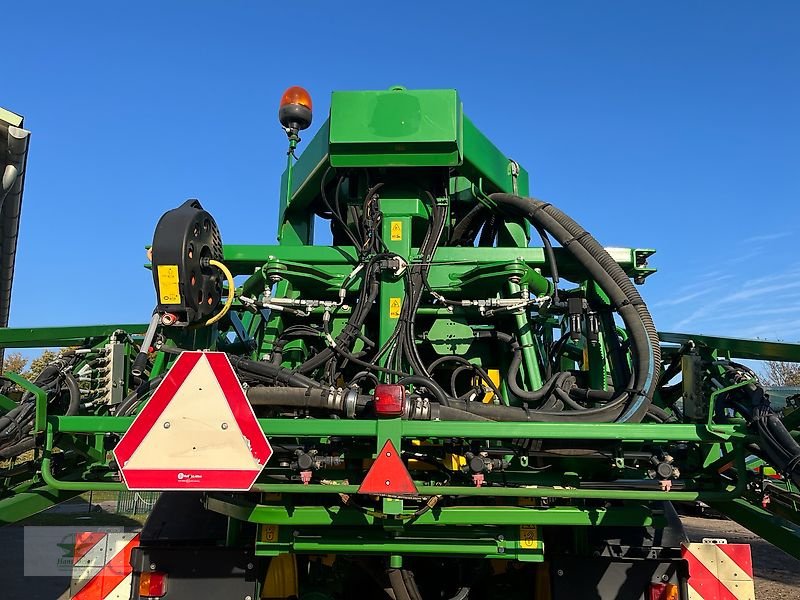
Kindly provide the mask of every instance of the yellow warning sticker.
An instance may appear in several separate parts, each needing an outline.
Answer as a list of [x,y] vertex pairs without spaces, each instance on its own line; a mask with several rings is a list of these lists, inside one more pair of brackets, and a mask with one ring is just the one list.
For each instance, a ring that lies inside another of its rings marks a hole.
[[389,318],[394,319],[398,319],[400,315],[402,301],[400,297],[392,297],[389,301]]
[[180,304],[181,302],[179,287],[178,265],[158,265],[157,269],[158,281],[159,285],[160,303],[165,304]]
[[390,239],[393,241],[402,241],[402,221],[391,221],[390,226]]
[[277,542],[278,538],[279,526],[272,524],[266,524],[261,526],[260,539],[261,542]]
[[522,525],[524,526],[520,526],[520,548],[534,548],[537,546],[538,538],[537,526]]

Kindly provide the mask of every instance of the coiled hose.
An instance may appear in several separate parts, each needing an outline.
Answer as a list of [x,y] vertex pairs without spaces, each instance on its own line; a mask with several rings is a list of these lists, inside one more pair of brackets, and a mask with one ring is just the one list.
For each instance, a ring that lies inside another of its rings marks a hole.
[[[651,403],[658,381],[661,366],[660,345],[656,329],[645,303],[626,273],[597,241],[574,220],[550,204],[536,199],[501,193],[490,194],[490,199],[513,215],[523,216],[551,235],[578,260],[609,297],[623,320],[630,336],[634,360],[632,389],[623,391],[602,407],[581,411],[582,419],[589,416],[610,421],[642,421]],[[557,412],[548,415],[557,420],[575,418],[577,411],[564,414]]]

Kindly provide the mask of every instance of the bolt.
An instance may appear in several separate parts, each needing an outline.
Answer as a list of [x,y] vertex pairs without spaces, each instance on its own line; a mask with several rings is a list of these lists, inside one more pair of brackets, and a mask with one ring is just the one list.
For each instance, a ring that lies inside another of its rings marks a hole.
[[497,538],[500,541],[504,541],[505,538],[504,535],[500,534],[502,535],[498,535]]
[[228,426],[228,424],[224,422],[221,425],[222,430],[227,430]]
[[252,600],[252,597],[250,595],[246,595],[244,598],[244,600]]
[[150,563],[149,567],[151,571],[155,571],[156,569],[156,564],[154,563]]
[[390,486],[391,481],[387,479],[386,481],[385,479],[385,484],[386,486]]
[[503,554],[505,552],[505,548],[503,547],[499,547],[497,550],[497,551],[499,554]]
[[292,537],[299,537],[300,533],[298,530],[294,530],[292,535],[294,536]]
[[250,563],[247,563],[247,568],[248,570],[252,570],[254,568],[254,564],[252,562],[248,562]]
[[564,571],[562,569],[558,569],[557,571],[557,575],[560,577],[564,575]]
[[170,422],[166,421],[168,422],[164,422],[163,426],[165,429],[169,429],[170,427]]
[[670,581],[669,580],[669,576],[668,574],[664,574],[661,576],[661,580],[664,582]]

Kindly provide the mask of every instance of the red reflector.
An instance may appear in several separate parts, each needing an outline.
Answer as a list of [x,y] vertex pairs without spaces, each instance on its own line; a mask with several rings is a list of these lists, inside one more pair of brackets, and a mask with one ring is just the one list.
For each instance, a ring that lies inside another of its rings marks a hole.
[[391,440],[387,440],[381,451],[367,474],[358,490],[358,494],[381,495],[414,495],[418,493],[416,486]]
[[166,573],[158,572],[145,572],[140,575],[139,584],[139,596],[160,598],[166,594],[166,583],[167,577]]
[[678,585],[671,583],[651,583],[649,587],[649,600],[679,600],[679,590]]
[[376,414],[382,416],[398,416],[402,415],[405,396],[405,388],[401,385],[383,384],[379,384],[375,386],[374,397],[374,406]]

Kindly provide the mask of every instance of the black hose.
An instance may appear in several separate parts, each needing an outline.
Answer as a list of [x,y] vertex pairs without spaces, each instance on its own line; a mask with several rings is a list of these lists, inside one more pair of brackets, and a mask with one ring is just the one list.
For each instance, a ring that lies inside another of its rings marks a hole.
[[473,245],[477,233],[488,215],[487,209],[482,204],[477,204],[453,227],[448,245]]
[[549,266],[553,283],[553,293],[552,297],[554,302],[559,302],[558,285],[560,280],[557,263],[550,238],[541,226],[533,225],[542,240],[544,253]]
[[406,385],[411,384],[419,387],[423,386],[432,393],[438,402],[445,407],[450,405],[450,401],[442,388],[433,380],[427,377],[412,375],[401,378],[398,382],[399,385]]
[[[457,408],[442,406],[439,409],[439,418],[444,421],[480,421],[484,422],[496,420]],[[468,402],[466,405],[473,404],[479,404]]]
[[595,411],[597,416],[602,416],[607,420],[630,421],[640,421],[645,415],[658,382],[660,367],[660,343],[655,326],[644,302],[628,276],[601,245],[584,229],[568,216],[550,204],[534,199],[507,194],[497,193],[490,196],[492,200],[515,214],[521,214],[550,234],[577,259],[609,297],[626,325],[634,349],[634,389],[630,395],[623,392],[613,401]]
[[233,355],[228,355],[232,365],[235,369],[244,371],[253,375],[259,376],[278,383],[294,387],[307,388],[313,387],[316,388],[322,387],[321,383],[315,381],[308,377],[271,363],[254,361]]
[[75,378],[70,371],[64,373],[64,379],[69,395],[69,405],[64,415],[71,416],[78,414],[81,401],[80,388]]
[[436,359],[427,367],[429,372],[431,373],[440,365],[446,362],[456,362],[475,371],[489,386],[499,399],[501,397],[501,393],[498,387],[491,379],[486,371],[478,365],[473,364],[463,357],[456,355],[447,355]]
[[156,386],[165,378],[163,374],[144,382],[131,392],[120,402],[115,411],[115,415],[122,416],[128,415],[143,398]]

